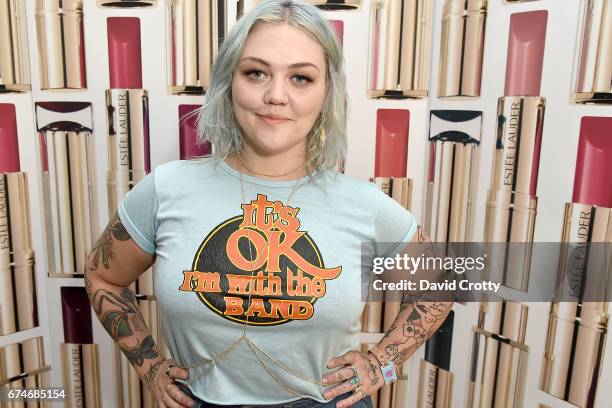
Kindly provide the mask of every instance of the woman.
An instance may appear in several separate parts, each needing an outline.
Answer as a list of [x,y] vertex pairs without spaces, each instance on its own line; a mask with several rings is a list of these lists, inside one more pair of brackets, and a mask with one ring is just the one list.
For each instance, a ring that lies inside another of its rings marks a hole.
[[[394,372],[443,321],[452,304],[441,302],[405,303],[392,329],[370,353],[357,352],[363,303],[360,297],[361,243],[366,242],[415,242],[423,239],[412,215],[369,183],[358,181],[334,171],[345,149],[346,94],[341,49],[332,30],[315,7],[292,0],[265,1],[240,19],[220,49],[213,71],[206,101],[199,118],[201,136],[211,141],[216,149],[214,158],[165,163],[140,182],[125,198],[88,260],[86,287],[99,318],[148,385],[160,406],[172,408],[185,406],[372,407],[370,396],[384,385]],[[129,285],[155,262],[155,291],[167,343],[175,360],[164,360],[148,331]],[[117,298],[112,304],[96,299]]]

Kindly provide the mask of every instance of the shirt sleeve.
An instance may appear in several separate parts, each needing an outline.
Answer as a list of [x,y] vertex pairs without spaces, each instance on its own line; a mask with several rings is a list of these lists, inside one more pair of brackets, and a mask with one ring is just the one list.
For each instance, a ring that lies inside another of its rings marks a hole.
[[398,253],[405,248],[406,244],[412,240],[417,230],[417,223],[415,218],[411,212],[407,210],[393,199],[379,190],[379,203],[377,215],[375,222],[375,228],[376,250],[377,256],[386,257],[391,257]]
[[134,186],[123,198],[118,208],[118,215],[123,225],[131,237],[145,252],[153,254],[156,252],[156,241],[158,201],[155,184],[154,176],[154,172],[152,172]]

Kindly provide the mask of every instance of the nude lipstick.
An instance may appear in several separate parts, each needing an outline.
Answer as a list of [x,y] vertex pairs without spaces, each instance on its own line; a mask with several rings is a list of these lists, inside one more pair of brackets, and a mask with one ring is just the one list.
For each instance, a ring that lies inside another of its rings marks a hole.
[[179,105],[178,111],[179,117],[179,131],[180,153],[180,159],[182,160],[210,155],[212,152],[211,144],[207,141],[203,144],[199,144],[197,122],[198,112],[202,105]]
[[403,1],[389,0],[380,0],[372,3],[370,22],[369,64],[368,71],[368,97],[373,98],[424,98],[428,96],[429,78],[430,39],[431,35],[433,2],[426,0],[407,0]]
[[432,110],[430,116],[429,157],[424,227],[433,242],[469,242],[471,237],[471,230],[473,211],[473,205],[478,167],[478,151],[481,135],[482,111],[446,110]]
[[488,0],[445,0],[443,8],[438,91],[438,97],[480,97],[486,20]]
[[[543,63],[547,21],[547,10],[511,14],[505,87],[505,96],[498,99],[497,130],[491,181],[487,196],[484,242],[507,243],[503,245],[493,245],[489,254],[489,278],[506,286],[521,291],[527,291],[529,280],[529,271],[537,203],[536,191],[545,105],[545,99],[539,95]],[[510,243],[528,243],[518,245]]]
[[7,92],[25,92],[30,90],[30,79],[28,49],[25,5],[25,1],[4,0],[0,0],[0,93]]
[[169,89],[170,94],[203,94],[208,89],[213,62],[216,57],[219,46],[226,35],[227,0],[204,1],[200,0],[171,0],[168,4],[168,11]]
[[82,277],[87,256],[92,249],[97,231],[96,218],[94,152],[92,113],[92,105],[87,102],[36,102],[35,109],[41,159],[43,199],[48,253],[49,277]]
[[35,259],[32,244],[27,173],[20,171],[16,113],[14,105],[0,103],[0,336],[36,327],[39,323],[38,318],[35,271]]
[[59,89],[83,89],[87,87],[83,22],[83,5],[82,0],[36,0],[36,22],[38,38],[41,79],[41,86],[42,90]]
[[594,406],[602,368],[608,321],[608,294],[598,294],[606,288],[606,279],[612,275],[612,266],[597,262],[597,245],[608,246],[612,243],[612,181],[609,170],[612,159],[612,117],[583,117],[581,123],[576,164],[572,202],[566,204],[561,241],[572,246],[563,246],[560,256],[555,300],[551,304],[540,387],[545,391],[576,406],[585,408]]
[[92,407],[97,408],[101,407],[99,360],[98,346],[93,342],[91,308],[91,304],[84,287],[60,287],[61,295],[64,336],[64,343],[60,344],[63,375],[63,384],[66,388],[66,407],[74,408],[81,407]]
[[583,0],[580,33],[576,55],[574,86],[572,96],[573,101],[577,103],[591,103],[612,104],[612,3],[608,0]]
[[[46,364],[42,337],[36,337],[16,343],[8,344],[0,347],[0,387],[4,387],[13,389],[20,388],[42,388],[50,386],[50,375],[51,367]],[[36,402],[32,401],[27,403],[13,402],[14,403],[3,405],[8,408],[25,406],[34,408],[45,407],[44,403],[37,404]],[[0,396],[0,403],[4,402]]]
[[450,370],[452,340],[454,317],[454,312],[451,311],[445,321],[426,343],[425,348],[425,357],[421,360],[417,408],[450,408],[452,404],[453,376]]

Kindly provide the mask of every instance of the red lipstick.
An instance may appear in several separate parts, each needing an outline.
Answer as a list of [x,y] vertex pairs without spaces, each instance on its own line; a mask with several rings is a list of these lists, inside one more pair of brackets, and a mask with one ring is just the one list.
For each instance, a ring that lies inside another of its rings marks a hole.
[[576,164],[572,202],[594,206],[612,208],[612,178],[610,174],[610,165],[612,161],[612,117],[582,117]]
[[540,96],[540,90],[547,25],[547,10],[529,12],[511,14],[510,23],[510,34],[507,55],[507,65],[504,96]]
[[537,198],[536,193],[545,106],[545,99],[539,96],[547,25],[547,11],[539,10],[512,14],[510,19],[505,96],[498,99],[497,128],[492,176],[487,198],[487,206],[485,222],[485,242],[506,243],[506,248],[499,250],[500,244],[491,249],[495,255],[489,257],[490,278],[508,287],[521,291],[527,291],[530,273],[531,245],[510,245],[510,243],[532,243],[536,218]]
[[612,180],[610,176],[610,162],[612,158],[612,117],[583,117],[581,122],[572,203],[566,203],[561,241],[561,245],[555,299],[551,302],[540,389],[578,407],[594,407],[597,396],[597,389],[603,363],[609,317],[608,312],[608,296],[605,281],[605,255],[598,250],[612,244]]
[[202,156],[206,156],[212,154],[211,144],[207,141],[202,145],[198,144],[197,112],[201,107],[201,105],[179,105],[179,131],[180,153],[180,159],[182,160]]
[[27,174],[20,171],[17,126],[15,106],[11,104],[0,104],[0,282],[0,336],[32,328],[38,326],[38,318],[36,300],[36,290],[33,247],[32,247]]
[[131,89],[142,89],[141,48],[140,19],[133,17],[109,17],[107,21],[108,54],[109,60],[110,89],[117,89],[126,88]]
[[0,103],[0,173],[11,173],[20,171],[20,162],[18,146],[16,115],[15,105],[11,104]]

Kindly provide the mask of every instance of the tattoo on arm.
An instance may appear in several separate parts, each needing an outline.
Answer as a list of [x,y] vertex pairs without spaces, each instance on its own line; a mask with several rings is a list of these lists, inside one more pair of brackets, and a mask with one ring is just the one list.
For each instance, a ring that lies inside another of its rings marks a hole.
[[92,251],[93,256],[91,262],[90,269],[93,270],[97,269],[101,262],[105,269],[110,269],[110,260],[114,258],[112,250],[112,240],[113,238],[119,241],[126,241],[130,239],[130,237],[119,218],[118,213],[116,213],[110,221],[107,227],[95,245]]

